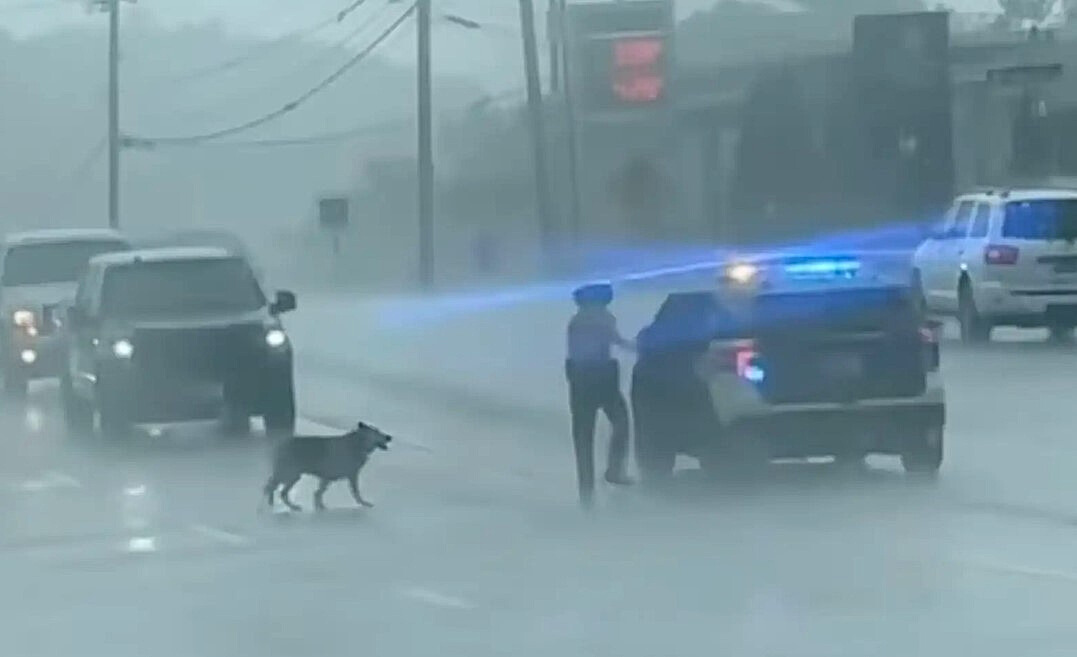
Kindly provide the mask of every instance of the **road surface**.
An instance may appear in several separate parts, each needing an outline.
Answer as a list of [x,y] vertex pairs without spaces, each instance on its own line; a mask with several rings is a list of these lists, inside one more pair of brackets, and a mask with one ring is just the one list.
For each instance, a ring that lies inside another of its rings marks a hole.
[[[607,655],[620,657],[709,654],[754,656],[1072,655],[1077,638],[1077,407],[1072,400],[1077,348],[1049,346],[1015,333],[1013,340],[974,350],[947,342],[944,353],[951,403],[948,454],[941,481],[934,486],[907,482],[893,463],[882,459],[863,472],[840,471],[829,465],[780,466],[744,490],[713,489],[686,470],[673,496],[658,500],[635,490],[602,490],[599,508],[589,516],[574,507],[567,422],[547,411],[465,403],[428,386],[388,385],[348,371],[348,364],[299,363],[303,430],[328,431],[362,417],[397,436],[390,452],[376,454],[360,485],[375,509],[355,510],[343,484],[331,490],[326,514],[259,513],[259,489],[267,473],[268,442],[259,433],[248,439],[220,439],[211,426],[192,425],[126,442],[69,439],[61,428],[55,385],[37,385],[26,403],[7,403],[0,412],[4,449],[0,465],[0,573],[5,653],[22,657],[86,655],[177,657],[278,657],[356,655]],[[294,498],[309,508],[311,485],[305,482]]]

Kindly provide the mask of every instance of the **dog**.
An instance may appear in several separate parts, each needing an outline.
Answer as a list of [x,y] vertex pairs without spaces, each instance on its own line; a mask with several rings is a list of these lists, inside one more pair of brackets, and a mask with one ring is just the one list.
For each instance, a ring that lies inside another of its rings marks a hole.
[[358,486],[359,473],[375,450],[387,450],[392,437],[376,428],[360,421],[354,429],[340,436],[294,436],[281,443],[276,449],[273,464],[273,472],[262,489],[269,508],[273,507],[275,494],[279,488],[281,501],[294,513],[303,510],[288,497],[292,488],[305,473],[319,478],[319,484],[314,494],[313,499],[315,509],[321,511],[325,509],[323,498],[325,491],[332,482],[342,479],[347,479],[353,499],[362,507],[374,507],[362,498]]

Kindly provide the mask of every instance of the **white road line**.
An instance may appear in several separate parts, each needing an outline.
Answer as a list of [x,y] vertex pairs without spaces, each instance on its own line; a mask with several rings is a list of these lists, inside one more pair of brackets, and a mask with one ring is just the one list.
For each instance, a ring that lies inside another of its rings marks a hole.
[[37,492],[59,488],[81,488],[81,482],[73,477],[62,472],[51,470],[46,472],[39,478],[24,481],[19,483],[16,488],[25,492]]
[[403,596],[434,606],[454,609],[469,610],[477,608],[474,604],[464,599],[444,594],[427,588],[415,586],[407,586],[400,589],[399,593]]
[[127,540],[124,550],[129,553],[147,553],[156,552],[157,548],[156,538],[151,536],[144,537],[133,537]]
[[1077,572],[1042,568],[1015,564],[1009,564],[988,559],[978,558],[966,558],[958,561],[959,564],[999,573],[1065,581],[1077,583]]
[[213,540],[235,546],[246,545],[250,543],[250,539],[242,535],[202,524],[193,524],[189,528],[195,532]]

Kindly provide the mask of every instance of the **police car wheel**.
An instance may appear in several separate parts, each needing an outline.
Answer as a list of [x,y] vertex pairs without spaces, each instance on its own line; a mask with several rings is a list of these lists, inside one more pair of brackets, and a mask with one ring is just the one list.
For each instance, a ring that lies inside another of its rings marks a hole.
[[642,453],[637,446],[637,463],[642,482],[646,485],[651,484],[659,484],[670,479],[673,475],[675,460],[675,454],[670,450],[650,448]]
[[764,442],[749,436],[730,438],[723,444],[716,444],[697,455],[701,468],[709,478],[730,478],[737,479],[754,477],[762,473],[770,462],[770,455]]
[[943,459],[943,426],[934,426],[925,430],[920,440],[910,444],[901,456],[902,465],[907,474],[934,478],[941,467]]

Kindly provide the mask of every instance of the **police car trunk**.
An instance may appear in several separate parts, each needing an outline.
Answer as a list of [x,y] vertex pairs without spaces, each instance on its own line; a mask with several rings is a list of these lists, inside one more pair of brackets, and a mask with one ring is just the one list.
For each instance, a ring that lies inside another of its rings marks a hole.
[[938,379],[939,355],[936,327],[926,325],[908,285],[863,268],[859,259],[848,259],[835,266],[834,261],[778,260],[754,266],[759,280],[743,282],[745,289],[736,291],[737,280],[723,284],[723,302],[742,320],[711,345],[703,363],[713,402],[727,434],[765,438],[773,458],[785,458],[873,452],[900,454],[907,450],[909,441],[919,442],[927,429],[943,424],[943,393]]

